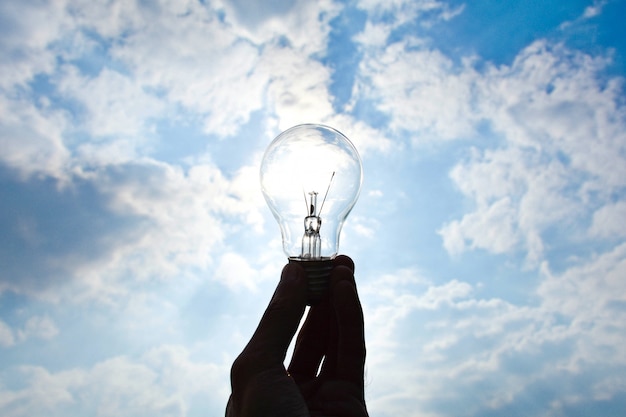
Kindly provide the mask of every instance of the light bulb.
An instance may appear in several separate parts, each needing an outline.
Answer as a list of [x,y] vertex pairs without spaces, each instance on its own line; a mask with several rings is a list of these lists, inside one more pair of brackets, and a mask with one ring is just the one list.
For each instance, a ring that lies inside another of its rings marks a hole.
[[320,301],[328,285],[328,278],[332,265],[331,261],[338,254],[340,234],[343,224],[358,198],[362,181],[362,166],[360,157],[354,145],[341,133],[333,128],[316,124],[304,124],[290,128],[275,138],[265,151],[260,170],[261,188],[266,201],[281,229],[283,249],[290,262],[298,262],[306,269],[309,281],[308,303],[312,305]]

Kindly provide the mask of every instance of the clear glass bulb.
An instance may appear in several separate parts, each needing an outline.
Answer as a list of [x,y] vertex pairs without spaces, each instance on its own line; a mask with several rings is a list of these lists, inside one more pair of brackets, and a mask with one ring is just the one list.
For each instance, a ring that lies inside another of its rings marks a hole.
[[300,262],[311,274],[323,275],[322,270],[330,270],[329,262],[338,254],[340,233],[344,222],[359,197],[362,180],[362,166],[360,157],[354,145],[340,132],[330,127],[314,124],[305,124],[293,127],[280,134],[268,147],[261,162],[260,177],[262,191],[266,201],[281,229],[283,248],[290,261]]

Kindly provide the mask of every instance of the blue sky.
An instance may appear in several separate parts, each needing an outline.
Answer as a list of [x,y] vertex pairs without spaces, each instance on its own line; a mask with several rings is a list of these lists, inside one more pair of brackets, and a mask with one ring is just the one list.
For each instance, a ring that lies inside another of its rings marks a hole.
[[365,315],[368,350],[366,396],[371,416],[622,416],[626,407],[626,38],[624,1],[486,1],[400,0],[323,1],[284,0],[272,2],[226,1],[5,1],[0,1],[0,408],[2,416],[221,416],[229,391],[229,368],[256,326],[285,262],[279,230],[262,198],[257,172],[264,149],[279,132],[299,123],[323,123],[337,128],[353,141],[363,159],[364,181],[361,195],[342,232],[341,251],[353,257]]

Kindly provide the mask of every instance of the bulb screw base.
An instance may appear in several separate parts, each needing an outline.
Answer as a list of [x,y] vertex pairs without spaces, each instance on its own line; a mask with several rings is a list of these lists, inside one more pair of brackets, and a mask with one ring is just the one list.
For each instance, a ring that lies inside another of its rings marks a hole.
[[317,260],[308,260],[300,258],[289,258],[289,263],[296,263],[303,267],[306,273],[308,282],[307,295],[307,305],[312,306],[316,305],[323,299],[327,292],[329,287],[330,275],[333,265],[331,258],[324,258]]

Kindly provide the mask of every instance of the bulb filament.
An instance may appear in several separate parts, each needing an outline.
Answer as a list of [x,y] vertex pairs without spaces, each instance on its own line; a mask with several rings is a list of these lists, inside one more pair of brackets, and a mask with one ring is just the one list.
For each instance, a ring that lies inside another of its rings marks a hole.
[[317,259],[321,258],[321,240],[319,232],[322,224],[322,220],[320,216],[335,174],[333,171],[324,197],[318,211],[317,200],[318,193],[315,190],[308,193],[309,197],[308,201],[305,193],[305,202],[307,206],[307,211],[308,215],[304,218],[304,235],[302,239],[302,247],[301,258],[308,259]]

